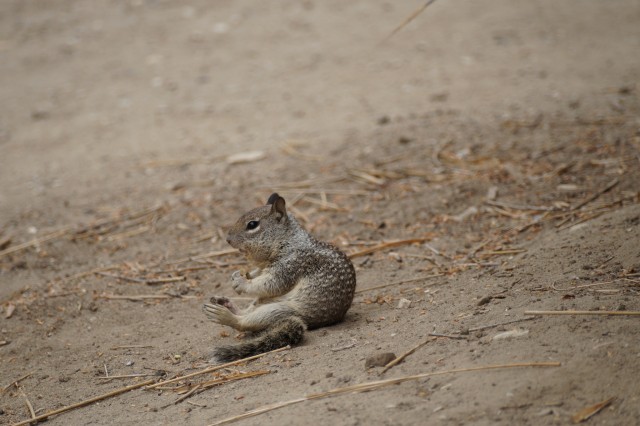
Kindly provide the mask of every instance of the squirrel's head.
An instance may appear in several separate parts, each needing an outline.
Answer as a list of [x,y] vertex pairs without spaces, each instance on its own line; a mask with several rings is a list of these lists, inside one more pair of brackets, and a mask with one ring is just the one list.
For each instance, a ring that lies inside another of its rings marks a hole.
[[288,238],[290,221],[286,211],[285,200],[276,193],[269,197],[266,205],[252,210],[241,216],[238,220],[229,230],[227,236],[227,241],[231,246],[241,251],[246,257],[255,262],[267,262],[277,257]]

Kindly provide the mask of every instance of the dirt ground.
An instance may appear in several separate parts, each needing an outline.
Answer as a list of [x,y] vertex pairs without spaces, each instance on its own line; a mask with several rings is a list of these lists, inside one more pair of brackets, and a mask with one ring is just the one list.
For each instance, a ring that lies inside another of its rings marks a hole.
[[[244,261],[225,244],[223,227],[277,190],[309,231],[353,255],[359,290],[345,323],[307,333],[304,344],[248,363],[151,390],[141,388],[49,418],[48,425],[211,424],[270,404],[377,380],[445,372],[374,390],[302,402],[240,421],[248,425],[570,424],[576,415],[590,424],[635,425],[640,417],[640,316],[640,265],[640,3],[632,0],[438,1],[391,38],[382,42],[422,2],[358,1],[45,1],[5,0],[0,7],[0,424],[10,424],[29,419],[28,400],[37,415],[144,381],[167,379],[206,369],[212,346],[240,338],[233,331],[206,321],[200,307],[213,294],[233,296],[229,277]],[[364,368],[368,358],[389,351],[398,356],[427,341],[393,369]],[[195,384],[241,377],[242,371],[264,374],[193,391]],[[525,311],[588,311],[589,315],[525,315]],[[524,367],[455,372],[445,371],[524,363]],[[596,315],[610,310],[622,315]]]

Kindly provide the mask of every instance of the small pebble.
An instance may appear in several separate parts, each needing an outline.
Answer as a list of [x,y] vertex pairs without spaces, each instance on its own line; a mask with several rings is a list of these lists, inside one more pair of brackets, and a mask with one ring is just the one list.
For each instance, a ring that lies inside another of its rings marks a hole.
[[381,353],[373,355],[367,358],[365,362],[365,368],[369,369],[373,367],[382,367],[386,365],[393,360],[396,359],[396,355],[394,353],[387,352]]
[[405,309],[410,307],[412,302],[412,301],[405,298],[401,298],[398,303],[397,308],[400,309]]

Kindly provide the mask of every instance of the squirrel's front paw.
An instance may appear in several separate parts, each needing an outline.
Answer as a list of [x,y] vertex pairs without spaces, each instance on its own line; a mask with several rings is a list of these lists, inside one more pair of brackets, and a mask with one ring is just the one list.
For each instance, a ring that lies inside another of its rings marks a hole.
[[232,281],[232,287],[238,294],[242,294],[246,292],[247,292],[247,287],[248,283],[247,279],[243,277],[240,271],[236,271],[231,275]]
[[222,296],[214,296],[210,298],[210,302],[211,304],[215,304],[223,306],[230,310],[232,313],[237,314],[238,310],[232,301],[226,297]]

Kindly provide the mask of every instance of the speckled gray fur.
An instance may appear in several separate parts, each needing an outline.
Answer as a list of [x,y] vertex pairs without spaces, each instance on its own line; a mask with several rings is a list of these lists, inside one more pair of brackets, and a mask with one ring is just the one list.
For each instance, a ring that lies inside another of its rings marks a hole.
[[229,231],[227,241],[245,255],[255,270],[244,276],[239,271],[232,274],[232,286],[237,293],[257,297],[247,309],[240,310],[225,297],[213,297],[210,303],[204,304],[204,311],[208,318],[217,323],[230,326],[238,330],[253,332],[255,336],[237,345],[217,347],[214,351],[214,357],[219,361],[230,361],[301,342],[305,328],[315,328],[329,325],[342,321],[352,302],[356,284],[355,268],[345,254],[330,244],[318,241],[303,229],[294,216],[286,212],[284,199],[275,193],[269,199],[268,204],[245,213]]

